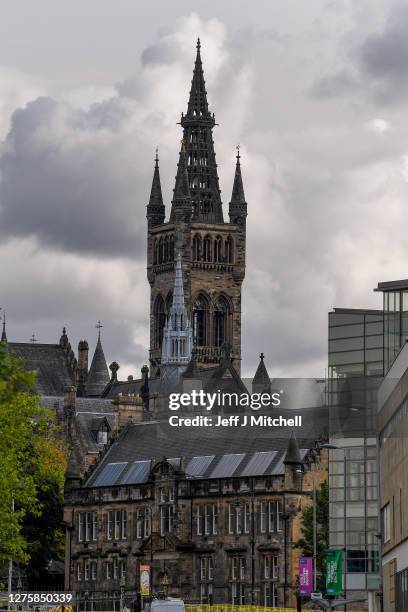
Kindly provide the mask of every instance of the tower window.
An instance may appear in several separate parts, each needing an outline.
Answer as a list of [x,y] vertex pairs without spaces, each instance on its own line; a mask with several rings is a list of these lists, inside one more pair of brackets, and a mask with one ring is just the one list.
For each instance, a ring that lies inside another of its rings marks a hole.
[[196,234],[193,239],[193,260],[196,261],[200,261],[201,257],[201,238],[199,234]]
[[158,262],[159,264],[163,263],[164,259],[164,248],[163,239],[161,236],[159,240],[158,257]]
[[217,262],[222,262],[222,240],[219,236],[215,239],[214,244],[214,261]]
[[207,299],[204,295],[200,295],[195,302],[193,310],[193,328],[194,340],[197,346],[207,346],[207,335],[209,312],[209,303]]
[[213,327],[214,333],[214,346],[220,347],[229,340],[229,328],[230,310],[229,305],[226,299],[222,295],[218,301],[214,313]]
[[158,243],[157,239],[154,240],[153,253],[153,262],[155,266],[158,262],[158,255],[159,251],[158,247]]
[[171,235],[169,241],[169,259],[170,261],[174,261],[174,237],[175,236]]
[[213,261],[212,260],[212,241],[210,236],[206,236],[204,239],[203,248],[203,260],[209,262]]
[[166,236],[164,242],[164,262],[170,261],[169,260],[169,240],[168,236]]
[[158,295],[155,301],[154,306],[154,328],[153,332],[154,336],[154,348],[160,348],[162,343],[163,335],[163,331],[165,323],[166,316],[165,315],[165,307],[163,299],[161,295]]

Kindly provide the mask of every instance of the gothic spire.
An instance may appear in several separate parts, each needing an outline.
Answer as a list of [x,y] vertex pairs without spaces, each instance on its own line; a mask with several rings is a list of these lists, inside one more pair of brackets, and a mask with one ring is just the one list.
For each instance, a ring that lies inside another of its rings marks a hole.
[[[212,130],[215,125],[214,115],[209,111],[201,55],[201,44],[198,38],[197,51],[190,93],[186,114],[182,114],[180,123],[183,128],[183,145],[185,152],[187,171],[191,197],[192,211],[192,219],[217,223],[223,223],[223,214],[213,139]],[[181,176],[183,168],[179,160],[176,182],[176,187],[184,180]],[[174,218],[173,209],[175,205],[173,200],[171,219]]]
[[244,218],[247,216],[247,207],[243,185],[240,160],[241,158],[239,144],[237,147],[236,164],[234,180],[229,210],[230,221],[233,223],[237,223],[239,217]]
[[6,326],[6,314],[4,310],[3,315],[2,330],[1,341],[2,342],[7,343]]
[[150,197],[148,206],[147,207],[147,218],[151,227],[163,223],[165,218],[165,207],[163,202],[159,169],[159,164],[158,149],[156,146],[155,164]]
[[267,393],[271,393],[271,381],[264,362],[264,355],[262,352],[260,355],[260,361],[252,382],[252,386],[253,392]]
[[195,63],[187,111],[185,118],[193,119],[198,117],[207,120],[213,127],[215,124],[214,116],[209,111],[204,75],[201,57],[201,45],[199,37],[195,48],[197,49]]
[[170,222],[173,222],[177,220],[188,220],[191,216],[191,197],[189,185],[189,179],[187,167],[187,162],[185,144],[183,140],[182,143],[179,159],[178,170],[176,178],[176,182],[172,204],[172,208],[170,218]]
[[87,379],[86,386],[86,396],[96,397],[101,396],[106,386],[109,382],[110,378],[106,360],[102,346],[100,334],[101,325],[99,321],[97,325],[98,331],[98,339],[91,365]]
[[174,364],[187,366],[191,356],[192,344],[192,331],[189,320],[184,298],[183,280],[181,260],[181,256],[178,252],[176,261],[174,287],[172,303],[167,321],[166,321],[163,333],[162,358],[162,365],[169,364]]

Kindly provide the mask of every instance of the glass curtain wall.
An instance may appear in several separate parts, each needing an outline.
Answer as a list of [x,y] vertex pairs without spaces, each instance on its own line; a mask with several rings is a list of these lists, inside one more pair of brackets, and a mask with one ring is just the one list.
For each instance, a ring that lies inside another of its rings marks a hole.
[[330,547],[344,549],[347,566],[347,591],[358,590],[376,590],[379,585],[379,543],[378,495],[377,472],[376,423],[375,419],[377,390],[383,375],[383,312],[371,310],[335,309],[329,316],[329,344],[327,400],[329,408],[330,442],[340,448],[329,452]]

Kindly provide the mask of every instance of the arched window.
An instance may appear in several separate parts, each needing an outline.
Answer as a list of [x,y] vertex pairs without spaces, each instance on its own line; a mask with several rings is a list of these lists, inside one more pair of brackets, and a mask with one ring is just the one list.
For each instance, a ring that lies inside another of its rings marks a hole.
[[203,260],[207,262],[211,262],[212,260],[212,242],[211,237],[207,235],[204,239],[203,244]]
[[225,242],[225,255],[227,263],[233,263],[233,241],[230,235]]
[[193,335],[195,344],[200,347],[208,345],[207,339],[208,337],[209,317],[209,302],[205,295],[200,294],[195,301],[193,308]]
[[214,242],[214,261],[217,262],[222,262],[222,241],[221,237],[217,236]]
[[155,301],[153,310],[154,320],[154,348],[160,348],[162,343],[163,334],[163,330],[165,323],[166,318],[165,311],[165,306],[164,301],[161,295],[158,295]]
[[170,261],[174,261],[174,236],[172,235],[170,236],[169,247],[169,259]]
[[220,347],[229,340],[230,307],[228,302],[224,296],[220,296],[217,302],[216,306],[214,310],[213,321],[213,328],[214,344],[216,347]]
[[164,240],[164,262],[170,261],[169,260],[169,239],[167,235]]
[[164,259],[164,250],[163,239],[164,238],[160,237],[159,241],[159,245],[158,262],[159,264],[163,263]]
[[199,234],[195,234],[193,238],[193,260],[196,261],[200,261],[201,257],[201,241],[202,243],[201,237]]
[[153,249],[153,263],[155,266],[158,262],[158,243],[157,239],[154,240]]

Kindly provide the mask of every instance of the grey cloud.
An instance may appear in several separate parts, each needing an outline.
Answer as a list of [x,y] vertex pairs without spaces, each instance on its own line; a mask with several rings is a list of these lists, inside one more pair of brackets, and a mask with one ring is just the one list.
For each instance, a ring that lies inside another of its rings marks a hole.
[[140,256],[144,251],[145,228],[135,207],[147,201],[150,165],[130,163],[138,135],[132,134],[133,143],[125,126],[130,114],[117,98],[93,106],[85,112],[54,101],[49,98],[40,98],[14,113],[11,129],[6,139],[0,159],[0,230],[2,238],[33,236],[43,245],[72,252],[95,253],[104,256]]
[[312,96],[323,98],[361,94],[369,98],[379,106],[392,105],[406,102],[408,94],[408,8],[405,4],[397,4],[390,9],[388,17],[381,31],[369,34],[363,41],[349,48],[347,54],[348,66],[318,79],[311,87]]
[[341,70],[336,73],[321,78],[311,87],[311,94],[317,98],[327,98],[345,95],[356,92],[361,87],[358,79],[346,70]]

